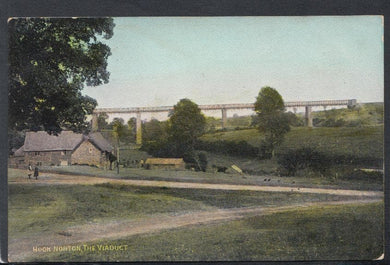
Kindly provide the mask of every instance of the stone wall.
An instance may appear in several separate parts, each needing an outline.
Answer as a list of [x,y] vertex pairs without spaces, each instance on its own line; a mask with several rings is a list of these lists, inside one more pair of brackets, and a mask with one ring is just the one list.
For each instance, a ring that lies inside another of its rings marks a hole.
[[56,165],[54,166],[65,165],[70,165],[71,151],[67,150],[62,150],[64,151],[49,151],[29,152],[25,152],[25,165],[32,164],[30,165],[36,166],[34,165],[41,166],[51,166]]
[[81,143],[79,147],[76,148],[72,154],[71,159],[71,164],[88,165],[94,165],[100,167],[107,167],[107,163],[108,159],[106,159],[106,154],[100,150],[88,140],[85,140],[85,141]]
[[18,168],[23,169],[27,168],[27,164],[26,166],[24,159],[24,156],[10,156],[8,159],[8,166],[14,168]]

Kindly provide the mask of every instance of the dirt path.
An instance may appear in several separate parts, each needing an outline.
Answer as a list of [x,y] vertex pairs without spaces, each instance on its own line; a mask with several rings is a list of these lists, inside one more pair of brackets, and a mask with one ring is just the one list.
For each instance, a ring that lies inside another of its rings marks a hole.
[[365,200],[355,200],[331,202],[309,203],[277,207],[258,207],[225,209],[219,209],[212,211],[203,211],[170,215],[164,214],[154,215],[148,218],[126,220],[119,220],[100,223],[91,223],[70,227],[65,230],[19,238],[13,238],[9,240],[9,257],[10,261],[28,261],[34,254],[33,247],[49,247],[53,249],[56,246],[80,245],[103,239],[109,240],[122,238],[140,234],[154,233],[169,229],[173,229],[193,225],[207,224],[235,220],[245,217],[257,215],[266,215],[274,213],[313,206],[338,205],[345,204],[358,204],[369,203],[379,201],[379,199],[367,199]]
[[116,183],[137,186],[160,187],[178,188],[199,189],[233,190],[247,190],[256,191],[279,192],[290,192],[313,193],[336,195],[353,196],[376,197],[383,197],[383,192],[379,191],[369,191],[355,190],[335,189],[313,188],[296,187],[274,186],[243,185],[221,184],[192,183],[182,182],[160,181],[140,180],[118,179],[114,179],[99,177],[94,177],[79,175],[72,175],[49,173],[42,173],[38,180],[32,179],[28,179],[25,177],[17,177],[13,178],[8,181],[9,184],[32,184],[45,185],[78,184],[89,185],[107,183]]

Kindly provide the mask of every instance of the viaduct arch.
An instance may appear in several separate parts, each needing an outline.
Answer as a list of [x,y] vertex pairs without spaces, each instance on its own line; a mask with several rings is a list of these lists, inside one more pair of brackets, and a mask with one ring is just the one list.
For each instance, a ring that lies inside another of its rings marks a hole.
[[[136,144],[142,144],[141,115],[143,113],[169,112],[169,111],[173,110],[173,106],[158,106],[156,107],[144,107],[122,108],[99,108],[95,109],[92,115],[92,130],[94,131],[98,130],[97,119],[98,114],[102,113],[113,114],[136,114]],[[311,111],[312,113],[312,107],[322,107],[325,109],[329,106],[349,106],[347,107],[355,106],[357,102],[356,99],[348,99],[344,100],[332,100],[310,101],[301,101],[285,102],[285,108],[293,108],[295,113],[298,107],[305,107],[305,125],[309,127],[313,127]],[[227,119],[227,110],[254,110],[254,103],[238,103],[236,104],[223,104],[201,105],[197,106],[202,110],[220,110],[222,117],[221,121],[223,129],[226,125]]]

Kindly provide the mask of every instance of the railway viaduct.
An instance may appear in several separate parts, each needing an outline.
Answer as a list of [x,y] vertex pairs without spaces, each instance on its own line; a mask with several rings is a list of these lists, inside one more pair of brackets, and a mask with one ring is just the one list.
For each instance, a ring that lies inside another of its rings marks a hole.
[[[160,106],[156,107],[144,107],[122,108],[99,108],[95,109],[92,115],[92,130],[95,131],[98,129],[97,122],[97,117],[99,113],[114,114],[136,114],[136,140],[137,144],[142,144],[141,114],[144,113],[169,112],[173,110],[173,106]],[[297,108],[301,107],[305,107],[305,125],[309,127],[313,127],[311,111],[312,111],[312,107],[324,107],[324,109],[329,106],[346,106],[350,107],[356,105],[356,99],[349,99],[345,100],[332,100],[310,101],[303,101],[285,102],[285,108],[293,108],[295,113]],[[226,127],[227,117],[227,110],[254,110],[254,103],[239,103],[237,104],[224,104],[202,105],[197,105],[202,111],[213,110],[220,110],[222,115],[222,128]]]

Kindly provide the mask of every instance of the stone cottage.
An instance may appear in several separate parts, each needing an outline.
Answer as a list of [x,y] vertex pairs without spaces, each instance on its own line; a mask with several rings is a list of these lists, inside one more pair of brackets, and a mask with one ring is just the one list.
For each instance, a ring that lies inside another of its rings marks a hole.
[[40,166],[67,165],[72,165],[76,164],[83,165],[92,165],[100,167],[108,167],[109,163],[109,154],[113,151],[113,147],[111,145],[101,134],[97,132],[86,135],[81,134],[70,131],[62,131],[58,136],[49,134],[43,131],[36,132],[27,132],[26,135],[24,145],[15,152],[14,156],[18,162],[23,160],[25,166],[29,164]]

